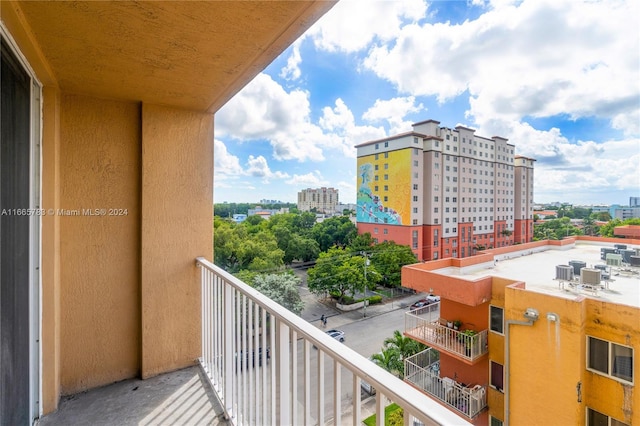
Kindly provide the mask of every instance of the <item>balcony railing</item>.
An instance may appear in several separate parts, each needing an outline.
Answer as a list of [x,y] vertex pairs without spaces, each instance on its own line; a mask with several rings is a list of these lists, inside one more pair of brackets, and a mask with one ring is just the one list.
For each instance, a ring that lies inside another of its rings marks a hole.
[[439,364],[437,352],[431,348],[429,348],[405,360],[405,380],[426,393],[438,399],[448,406],[457,411],[470,418],[474,417],[482,411],[486,406],[486,387],[479,385],[470,386],[459,383],[452,379],[447,377],[441,378],[439,375]]
[[405,313],[405,334],[415,339],[422,341],[428,345],[456,355],[462,358],[473,362],[488,352],[487,330],[483,330],[473,335],[470,335],[463,331],[459,331],[448,327],[445,321],[435,316],[439,311],[439,302]]
[[375,410],[377,425],[384,425],[384,407],[393,401],[404,409],[404,424],[468,424],[460,417],[406,383],[380,368],[362,356],[205,259],[199,257],[196,262],[201,269],[202,319],[202,355],[199,360],[224,411],[225,415],[233,424],[324,425],[329,422],[338,425],[346,424],[361,425],[363,404],[361,384],[364,380],[376,390]]

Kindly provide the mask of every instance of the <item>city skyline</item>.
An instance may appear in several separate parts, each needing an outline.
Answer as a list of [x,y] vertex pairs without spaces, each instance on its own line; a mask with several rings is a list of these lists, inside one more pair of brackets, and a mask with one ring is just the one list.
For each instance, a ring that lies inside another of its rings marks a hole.
[[640,195],[637,165],[640,161],[640,47],[638,25],[618,25],[640,15],[636,1],[578,2],[514,1],[391,1],[369,2],[342,0],[216,114],[214,202],[255,202],[264,198],[295,202],[297,193],[304,188],[333,187],[339,190],[341,203],[356,202],[356,144],[411,130],[411,123],[433,118],[449,128],[461,125],[475,129],[478,135],[504,137],[517,147],[515,154],[536,159],[534,178],[534,202],[542,204],[558,201],[582,205],[627,203],[630,197]]

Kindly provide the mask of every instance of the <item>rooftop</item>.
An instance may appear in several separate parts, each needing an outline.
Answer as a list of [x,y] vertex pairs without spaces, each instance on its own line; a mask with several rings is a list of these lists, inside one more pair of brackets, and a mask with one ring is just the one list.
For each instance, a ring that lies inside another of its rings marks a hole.
[[[472,267],[462,268],[450,267],[433,270],[432,272],[450,276],[457,276],[463,279],[473,280],[490,275],[524,282],[528,290],[571,299],[582,296],[588,297],[603,301],[640,307],[640,268],[620,267],[611,267],[611,277],[608,289],[602,289],[595,293],[566,285],[562,289],[559,281],[555,280],[557,265],[568,265],[570,261],[584,261],[589,268],[606,263],[600,257],[600,248],[605,247],[611,248],[614,244],[604,243],[584,243],[579,241],[574,245],[562,247],[547,246],[521,251],[496,255],[494,264],[486,263]],[[638,245],[628,245],[628,249],[640,248]]]

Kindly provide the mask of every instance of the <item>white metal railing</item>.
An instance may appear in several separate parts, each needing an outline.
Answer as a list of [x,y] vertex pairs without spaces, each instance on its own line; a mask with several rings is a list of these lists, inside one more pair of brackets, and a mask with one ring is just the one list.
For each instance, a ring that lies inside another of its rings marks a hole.
[[360,382],[365,381],[376,389],[375,404],[376,421],[378,425],[384,425],[384,407],[392,401],[404,408],[404,425],[469,424],[462,418],[411,386],[382,369],[345,345],[333,339],[317,328],[205,259],[197,257],[196,262],[201,268],[202,321],[202,355],[199,360],[217,397],[220,401],[226,418],[236,425],[324,425],[328,423],[361,425],[364,406]]
[[483,410],[486,406],[486,387],[479,385],[470,386],[461,384],[450,378],[439,376],[439,363],[436,350],[429,348],[405,360],[405,380],[430,395],[440,400],[448,406],[468,417],[473,418]]
[[487,330],[483,330],[471,335],[469,332],[456,330],[447,326],[445,321],[439,318],[434,318],[436,308],[432,305],[427,306],[413,311],[406,312],[405,317],[405,334],[410,337],[422,341],[428,345],[436,347],[470,361],[474,361],[488,352],[488,334]]

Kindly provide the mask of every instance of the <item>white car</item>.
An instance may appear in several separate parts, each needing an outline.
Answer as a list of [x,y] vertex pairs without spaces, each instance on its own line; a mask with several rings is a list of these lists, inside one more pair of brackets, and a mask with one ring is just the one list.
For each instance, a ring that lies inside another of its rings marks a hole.
[[333,329],[326,331],[326,335],[327,334],[333,338],[341,342],[345,342],[345,334],[342,330]]

